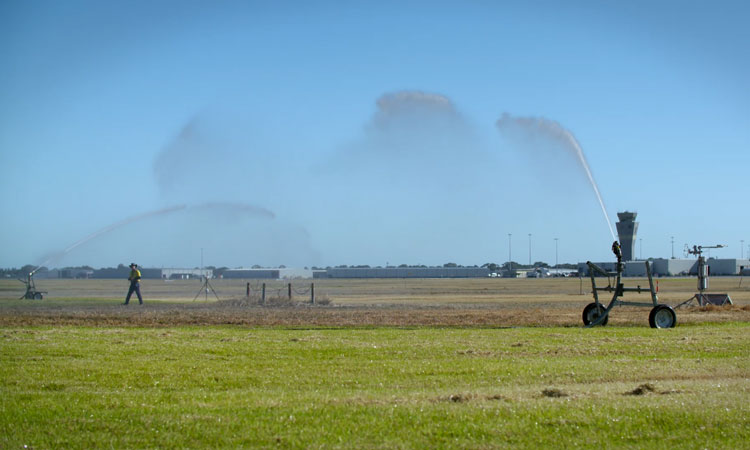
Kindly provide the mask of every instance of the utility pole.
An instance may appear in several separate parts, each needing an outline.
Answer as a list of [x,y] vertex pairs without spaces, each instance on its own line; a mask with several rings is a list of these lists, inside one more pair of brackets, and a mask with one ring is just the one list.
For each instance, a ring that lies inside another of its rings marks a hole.
[[510,233],[508,233],[509,243],[509,257],[508,261],[509,271],[512,271],[512,234]]
[[532,264],[531,257],[531,238],[532,234],[530,233],[528,234],[529,240],[529,266],[533,265]]
[[555,244],[555,268],[559,267],[558,266],[558,238],[554,238]]

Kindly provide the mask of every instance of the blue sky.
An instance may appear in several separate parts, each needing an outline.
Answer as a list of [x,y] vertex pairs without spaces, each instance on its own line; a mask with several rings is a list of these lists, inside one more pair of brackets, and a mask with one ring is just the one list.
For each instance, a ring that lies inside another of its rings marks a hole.
[[617,211],[637,210],[642,247],[635,255],[670,257],[672,235],[678,257],[684,244],[728,244],[712,256],[747,257],[750,242],[749,173],[750,167],[750,4],[742,1],[524,2],[190,2],[5,1],[0,4],[0,168],[0,267],[30,264],[111,266],[135,261],[148,266],[198,266],[203,248],[206,264],[231,266],[278,265],[501,263],[508,259],[510,234],[513,260],[528,263],[531,233],[531,260],[554,263],[556,237],[560,262],[609,260],[610,233],[591,187],[576,160],[555,140],[508,135],[495,124],[503,114],[552,120],[574,134],[583,149],[613,222]]

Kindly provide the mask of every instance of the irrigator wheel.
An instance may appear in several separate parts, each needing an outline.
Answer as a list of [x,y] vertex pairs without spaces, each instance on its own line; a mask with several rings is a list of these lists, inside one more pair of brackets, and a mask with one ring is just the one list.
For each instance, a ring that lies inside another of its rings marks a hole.
[[[582,317],[584,325],[587,326],[596,321],[600,316],[604,314],[605,308],[600,304],[595,303],[597,302],[592,302],[585,307],[583,311]],[[605,326],[608,321],[608,314],[600,324],[601,326]]]
[[676,326],[676,315],[673,309],[667,305],[656,305],[651,311],[649,315],[649,323],[652,328],[672,328]]
[[42,300],[43,298],[43,294],[40,292],[38,292],[33,295],[33,299],[38,300]]

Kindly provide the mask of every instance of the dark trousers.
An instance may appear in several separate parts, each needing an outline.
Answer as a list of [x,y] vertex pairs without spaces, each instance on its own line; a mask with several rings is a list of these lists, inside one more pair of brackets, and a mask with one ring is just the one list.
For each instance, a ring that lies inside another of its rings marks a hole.
[[128,304],[131,296],[134,291],[137,294],[139,301],[140,304],[143,304],[143,300],[140,291],[140,286],[138,282],[134,283],[131,283],[128,292],[125,302],[125,304]]

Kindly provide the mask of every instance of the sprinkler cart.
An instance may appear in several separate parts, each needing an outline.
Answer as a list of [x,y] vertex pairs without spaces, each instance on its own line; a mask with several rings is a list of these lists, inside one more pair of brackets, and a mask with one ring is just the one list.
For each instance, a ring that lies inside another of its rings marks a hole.
[[[649,323],[652,328],[673,328],[676,324],[676,314],[670,306],[658,303],[658,299],[652,277],[649,261],[644,261],[649,283],[649,290],[641,288],[641,286],[626,288],[622,282],[622,274],[624,267],[622,260],[622,254],[619,243],[615,241],[612,246],[612,250],[617,258],[616,272],[608,272],[588,261],[589,273],[591,279],[594,301],[584,308],[582,318],[585,326],[590,327],[607,324],[610,311],[616,306],[628,306],[653,307],[649,315]],[[624,301],[620,299],[627,292],[643,293],[650,292],[652,303]],[[614,293],[610,302],[606,307],[599,301],[599,291]],[[596,273],[608,277],[608,285],[604,287],[597,287],[595,277]],[[615,277],[615,281],[613,286],[611,277]]]
[[26,291],[24,295],[18,299],[27,299],[42,300],[44,295],[48,291],[41,291],[36,289],[33,277],[34,273],[40,268],[38,268],[30,272],[27,276],[27,280],[23,280],[19,278],[18,280],[26,285]]

